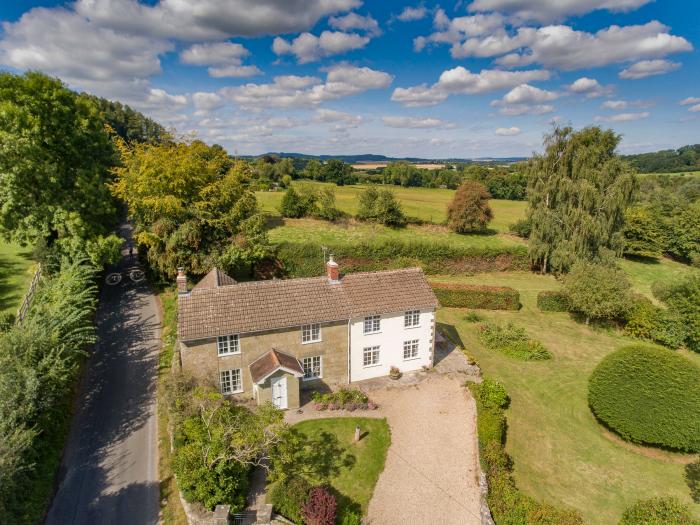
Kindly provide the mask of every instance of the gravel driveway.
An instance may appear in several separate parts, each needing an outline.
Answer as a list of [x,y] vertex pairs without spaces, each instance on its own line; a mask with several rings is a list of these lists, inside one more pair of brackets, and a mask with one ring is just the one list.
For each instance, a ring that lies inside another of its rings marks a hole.
[[418,384],[401,388],[378,389],[371,392],[372,399],[378,402],[391,428],[391,442],[384,471],[380,477],[369,505],[366,524],[371,525],[427,524],[456,525],[479,524],[480,498],[476,460],[475,405],[462,386],[464,380],[440,374],[431,375]]

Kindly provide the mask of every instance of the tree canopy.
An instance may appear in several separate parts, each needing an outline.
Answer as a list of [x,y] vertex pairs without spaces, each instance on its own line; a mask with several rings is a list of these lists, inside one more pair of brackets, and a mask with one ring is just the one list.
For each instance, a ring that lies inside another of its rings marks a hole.
[[576,260],[597,258],[606,248],[621,254],[624,246],[623,228],[625,210],[632,197],[636,182],[631,169],[615,152],[621,137],[610,130],[605,131],[598,127],[589,127],[575,132],[572,127],[556,128],[546,138],[544,155],[535,155],[526,166],[528,205],[528,217],[532,226],[529,242],[530,260],[544,271],[566,272]]
[[116,161],[115,151],[100,112],[92,100],[70,91],[60,81],[35,72],[29,72],[21,76],[0,72],[0,234],[24,244],[43,244],[51,250],[79,258],[87,255],[97,263],[105,262],[118,254],[119,239],[111,234],[117,215],[116,204],[106,185],[110,178],[109,169]]
[[454,231],[458,233],[476,232],[485,230],[489,222],[493,217],[493,213],[489,205],[488,201],[491,196],[485,186],[479,182],[467,180],[457,190],[447,210],[448,219],[448,226]]
[[111,187],[115,195],[126,203],[136,226],[136,240],[147,248],[147,256],[153,267],[165,275],[174,275],[177,267],[182,266],[194,274],[202,275],[214,266],[219,266],[232,273],[267,256],[269,251],[263,216],[259,214],[255,197],[247,185],[250,176],[249,165],[241,161],[232,161],[221,147],[208,146],[202,142],[168,142],[160,144],[127,144],[121,140],[117,140],[122,164],[112,170],[117,178]]

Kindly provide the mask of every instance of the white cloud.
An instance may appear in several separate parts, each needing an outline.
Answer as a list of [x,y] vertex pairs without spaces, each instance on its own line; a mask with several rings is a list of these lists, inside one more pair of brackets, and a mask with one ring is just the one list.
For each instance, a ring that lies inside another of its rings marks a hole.
[[700,97],[688,97],[680,102],[680,105],[688,105],[700,103]]
[[574,15],[581,15],[596,10],[602,9],[612,11],[632,11],[654,0],[475,0],[467,7],[471,12],[488,11],[503,11],[523,20],[533,20],[541,22],[548,22],[556,20],[561,20]]
[[386,126],[397,128],[426,129],[427,128],[452,128],[456,126],[453,123],[439,119],[430,117],[419,117],[397,116],[383,116],[382,120]]
[[539,115],[554,112],[554,106],[546,103],[559,98],[560,94],[558,93],[537,88],[528,84],[520,84],[514,88],[505,95],[501,99],[492,101],[491,105],[495,107],[500,107],[499,112],[505,115],[514,116],[528,114]]
[[571,93],[578,95],[583,95],[587,98],[596,98],[610,94],[613,90],[613,86],[603,86],[595,79],[587,77],[581,77],[571,84],[568,88]]
[[408,107],[414,107],[434,105],[443,101],[451,94],[479,94],[500,89],[509,88],[528,82],[536,80],[545,80],[549,78],[550,72],[543,70],[515,71],[491,70],[483,70],[478,73],[473,73],[461,66],[457,66],[442,73],[436,83],[431,86],[421,85],[408,88],[396,88],[393,93],[391,99]]
[[223,106],[224,102],[221,96],[215,93],[207,92],[197,92],[192,95],[192,101],[196,110],[196,114],[201,115],[208,113]]
[[505,128],[502,127],[495,130],[495,134],[501,136],[514,136],[520,134],[521,132],[520,128],[516,127],[513,127]]
[[323,57],[343,53],[364,47],[371,39],[367,36],[362,36],[358,34],[330,31],[323,31],[319,37],[309,33],[303,33],[293,40],[288,41],[281,37],[276,37],[273,42],[272,51],[278,55],[292,54],[296,56],[298,63],[302,64],[318,60]]
[[669,54],[693,50],[692,45],[684,38],[669,34],[669,28],[657,21],[652,21],[646,24],[620,27],[613,25],[594,34],[576,30],[564,25],[548,26],[540,28],[535,31],[530,28],[520,28],[517,33],[518,38],[505,37],[511,39],[509,46],[499,46],[494,56],[503,52],[508,47],[526,49],[503,56],[497,60],[498,64],[509,67],[523,66],[537,63],[546,67],[567,70],[605,66],[610,64],[647,58],[661,58]]
[[236,36],[252,37],[266,35],[301,32],[310,29],[323,17],[349,11],[361,5],[361,0],[199,0],[195,1],[171,0],[160,0],[153,6],[134,0],[78,0],[74,8],[82,15],[102,26],[133,34],[155,35],[166,38],[176,38],[180,40],[218,40]]
[[180,53],[180,60],[184,63],[192,65],[209,66],[208,71],[209,75],[216,78],[229,77],[233,77],[238,78],[258,75],[262,73],[258,67],[253,65],[242,65],[243,59],[251,54],[242,44],[227,42],[219,42],[221,43],[201,44],[197,44],[190,47]]
[[622,113],[609,116],[596,116],[595,119],[597,121],[610,122],[625,122],[634,121],[646,118],[650,116],[650,112],[640,112],[636,113]]
[[609,100],[601,103],[601,108],[605,109],[620,110],[628,108],[628,102],[623,100]]
[[345,32],[353,30],[357,30],[364,31],[373,36],[381,35],[381,31],[378,23],[371,15],[363,16],[353,12],[340,17],[332,17],[328,20],[330,26]]
[[423,19],[427,14],[426,8],[422,6],[414,7],[405,7],[403,11],[397,16],[397,19],[403,22],[415,21]]
[[700,112],[700,104],[695,104],[697,105],[692,106],[687,110],[690,112]]
[[481,14],[450,19],[442,9],[438,9],[434,15],[433,24],[435,32],[426,37],[420,36],[414,39],[414,50],[421,51],[427,44],[453,44],[452,56],[456,58],[466,55],[459,52],[460,43],[466,38],[492,34],[502,28],[505,20],[502,15],[495,13],[485,15]]
[[550,113],[555,111],[555,106],[548,104],[513,104],[511,105],[506,105],[499,109],[499,113],[510,116],[517,116],[529,114],[530,115],[540,115]]
[[313,120],[313,122],[320,123],[329,123],[334,124],[332,128],[333,131],[341,132],[359,126],[362,121],[362,117],[335,110],[322,108],[316,110]]
[[644,60],[633,64],[619,73],[619,77],[623,79],[642,79],[650,76],[661,75],[675,70],[679,68],[681,64],[677,62],[673,62],[668,60],[657,59],[655,60]]
[[243,107],[252,110],[259,110],[269,107],[312,107],[329,100],[333,100],[361,93],[371,89],[387,88],[394,78],[387,73],[371,69],[367,67],[356,67],[345,64],[341,64],[328,68],[325,83],[316,77],[304,77],[291,75],[275,77],[273,83],[261,84],[251,83],[236,87],[224,88],[221,92]]

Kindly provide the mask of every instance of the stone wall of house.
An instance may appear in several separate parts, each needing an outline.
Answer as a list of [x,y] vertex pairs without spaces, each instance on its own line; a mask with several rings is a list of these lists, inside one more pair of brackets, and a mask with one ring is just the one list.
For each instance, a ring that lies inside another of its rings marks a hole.
[[348,321],[321,323],[321,341],[312,343],[302,343],[301,327],[288,328],[261,332],[240,334],[240,354],[218,357],[216,338],[180,343],[180,358],[183,372],[191,374],[200,379],[203,383],[218,385],[219,371],[241,368],[243,381],[243,392],[234,396],[243,399],[254,399],[252,378],[248,367],[251,363],[273,348],[296,357],[300,360],[305,357],[322,356],[322,378],[318,380],[301,382],[302,387],[322,387],[335,388],[348,383]]

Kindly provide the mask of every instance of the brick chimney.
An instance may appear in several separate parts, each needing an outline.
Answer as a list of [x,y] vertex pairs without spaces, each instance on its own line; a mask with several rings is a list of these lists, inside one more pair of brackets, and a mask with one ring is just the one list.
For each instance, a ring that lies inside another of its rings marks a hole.
[[326,262],[327,277],[331,283],[340,283],[340,276],[339,267],[338,263],[334,261],[332,253],[327,263]]
[[178,294],[188,294],[188,287],[187,278],[184,267],[177,267],[177,276],[176,280],[178,292]]

